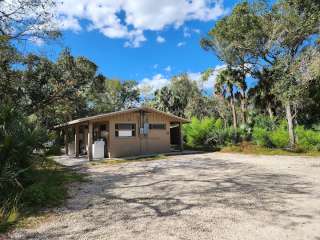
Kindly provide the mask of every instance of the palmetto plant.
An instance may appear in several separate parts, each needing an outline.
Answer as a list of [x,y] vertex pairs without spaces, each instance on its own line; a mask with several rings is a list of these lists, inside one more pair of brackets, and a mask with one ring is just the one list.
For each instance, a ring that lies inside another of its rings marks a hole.
[[46,132],[40,128],[29,123],[26,118],[22,115],[11,105],[4,105],[0,107],[0,193],[0,222],[6,219],[7,216],[18,201],[20,193],[24,187],[23,176],[24,174],[39,157],[36,150],[40,150],[43,146],[43,144],[46,140]]

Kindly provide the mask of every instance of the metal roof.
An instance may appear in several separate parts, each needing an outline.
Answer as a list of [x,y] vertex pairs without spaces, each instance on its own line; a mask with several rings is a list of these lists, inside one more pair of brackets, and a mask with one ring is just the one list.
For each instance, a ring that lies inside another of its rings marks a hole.
[[105,118],[114,116],[127,113],[137,112],[141,111],[148,112],[153,112],[165,115],[170,118],[171,118],[175,121],[185,123],[191,122],[190,121],[184,118],[176,116],[170,113],[168,113],[158,110],[148,107],[136,107],[138,108],[133,108],[125,110],[107,113],[101,114],[96,115],[72,120],[68,122],[54,126],[54,129],[60,128],[81,123],[87,122],[91,120],[95,120]]

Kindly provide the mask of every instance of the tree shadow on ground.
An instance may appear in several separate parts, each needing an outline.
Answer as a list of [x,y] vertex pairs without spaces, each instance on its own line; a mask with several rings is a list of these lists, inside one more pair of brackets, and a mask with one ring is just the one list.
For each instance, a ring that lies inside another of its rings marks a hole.
[[[105,226],[110,223],[118,222],[122,224],[144,218],[151,220],[157,218],[175,218],[189,213],[190,209],[223,208],[230,208],[243,211],[250,215],[256,215],[261,211],[269,212],[270,218],[269,224],[280,224],[274,219],[297,217],[305,220],[312,219],[313,215],[295,213],[287,201],[298,199],[306,199],[314,195],[312,182],[303,181],[294,175],[269,172],[267,170],[259,169],[247,163],[230,161],[222,159],[214,160],[207,158],[202,158],[197,161],[183,160],[164,160],[145,163],[127,164],[111,167],[99,172],[89,168],[84,167],[80,170],[89,174],[89,181],[80,186],[68,203],[64,213],[71,213],[77,211],[83,211],[82,219],[90,224],[77,231],[69,231],[68,235],[61,235],[64,225],[50,230],[44,238],[62,238],[75,237]],[[283,227],[291,227],[298,223],[292,221]]]

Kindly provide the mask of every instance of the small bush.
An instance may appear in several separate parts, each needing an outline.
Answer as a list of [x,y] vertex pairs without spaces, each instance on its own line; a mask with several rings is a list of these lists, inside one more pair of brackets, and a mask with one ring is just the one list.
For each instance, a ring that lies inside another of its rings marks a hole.
[[206,141],[208,146],[213,149],[218,148],[228,145],[236,144],[245,140],[248,136],[246,130],[242,129],[235,129],[231,127],[227,128],[223,128],[221,129],[213,128],[208,135],[208,137]]
[[253,140],[257,145],[267,147],[284,148],[288,146],[289,144],[289,139],[287,127],[286,122],[282,121],[280,125],[276,126],[278,127],[273,126],[273,131],[272,129],[265,126],[266,123],[260,124],[256,124],[258,125],[254,127],[252,135]]
[[217,129],[223,129],[224,124],[222,118],[221,120],[220,118],[216,120],[214,124],[214,127]]
[[279,148],[284,148],[288,146],[289,144],[289,137],[288,133],[287,122],[283,120],[275,130],[270,132],[269,137],[271,142],[274,147]]
[[254,120],[254,127],[264,129],[270,131],[278,127],[276,121],[271,119],[270,118],[270,117],[262,115],[257,115],[256,117],[255,115],[253,122]]
[[47,131],[33,122],[27,117],[21,114],[14,106],[5,104],[0,106],[0,194],[0,223],[7,221],[10,216],[13,209],[16,208],[22,191],[26,186],[24,177],[31,167],[41,159],[43,159],[40,153],[44,148],[43,144],[47,139]]
[[207,140],[210,132],[214,127],[214,123],[215,123],[214,119],[206,118],[205,117],[202,121],[196,118],[192,118],[192,119],[191,123],[184,125],[184,135],[186,136],[187,144],[188,145],[192,147],[197,147],[206,146],[207,144]]
[[238,135],[239,136],[239,140],[238,142],[246,141],[250,141],[252,136],[252,128],[248,125],[241,125],[239,129],[237,129]]
[[297,139],[298,137],[297,142],[298,148],[299,148],[305,151],[319,151],[320,149],[320,133],[316,131],[312,130],[307,130],[302,126],[298,126],[296,129]]
[[215,148],[223,146],[228,143],[231,144],[232,140],[232,135],[229,128],[225,129],[213,129],[208,135],[206,140],[206,144],[212,148]]
[[62,149],[61,151],[64,142],[63,135],[58,134],[56,131],[53,131],[48,133],[48,139],[46,143],[44,144],[46,148],[45,151],[46,155],[48,156],[57,155],[61,155],[62,153]]
[[289,140],[288,131],[284,129],[278,129],[270,133],[270,136],[269,134],[270,141],[274,147],[279,148],[284,148],[288,146],[289,144]]
[[253,131],[252,136],[254,143],[260,146],[270,147],[271,146],[271,142],[269,137],[269,133],[267,129],[259,127],[254,127]]
[[48,148],[46,152],[46,155],[49,156],[54,156],[61,155],[62,153],[61,146],[57,144],[54,144]]

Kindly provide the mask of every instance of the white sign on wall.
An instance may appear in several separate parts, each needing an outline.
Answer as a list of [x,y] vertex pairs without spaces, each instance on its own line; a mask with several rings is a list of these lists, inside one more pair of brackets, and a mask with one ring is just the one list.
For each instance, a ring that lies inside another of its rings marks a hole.
[[132,130],[119,130],[118,135],[119,133],[119,137],[131,137],[132,135]]

